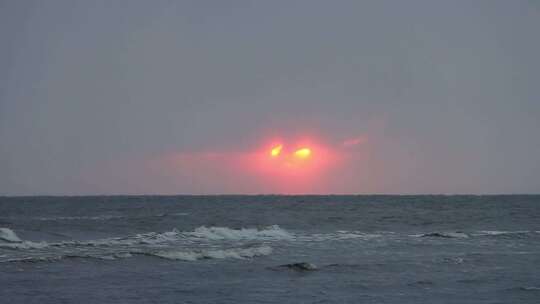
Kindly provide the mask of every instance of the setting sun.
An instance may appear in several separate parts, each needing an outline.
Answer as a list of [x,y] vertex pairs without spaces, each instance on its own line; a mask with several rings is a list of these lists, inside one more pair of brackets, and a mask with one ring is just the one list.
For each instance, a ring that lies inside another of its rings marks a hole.
[[280,177],[272,182],[278,181],[289,188],[294,186],[296,191],[302,182],[305,185],[311,183],[318,178],[322,178],[327,170],[337,164],[339,156],[336,150],[320,141],[310,138],[311,139],[301,138],[303,139],[273,140],[262,149],[254,153],[254,158],[247,162],[266,178],[273,177]]
[[294,155],[299,158],[308,158],[311,154],[311,149],[307,148],[303,148],[295,151]]
[[279,145],[272,148],[271,153],[270,153],[272,157],[276,157],[280,155],[281,151],[283,146],[281,145]]

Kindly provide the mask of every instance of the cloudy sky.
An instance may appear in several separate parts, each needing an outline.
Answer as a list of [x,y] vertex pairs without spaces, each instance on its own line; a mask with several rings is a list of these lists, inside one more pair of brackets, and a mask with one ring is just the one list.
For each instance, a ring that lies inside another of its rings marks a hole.
[[[308,193],[540,193],[540,3],[535,1],[188,1],[29,1],[0,0],[0,195],[73,194],[127,194]],[[290,169],[295,150],[303,145],[312,149],[312,165]],[[284,145],[281,162],[260,159],[276,144]]]

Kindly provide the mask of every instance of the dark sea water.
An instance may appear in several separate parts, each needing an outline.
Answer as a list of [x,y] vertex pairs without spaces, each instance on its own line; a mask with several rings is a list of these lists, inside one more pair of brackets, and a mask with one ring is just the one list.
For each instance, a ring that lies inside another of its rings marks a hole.
[[[540,196],[181,196],[100,196],[96,197],[34,197],[0,198],[0,303],[408,303],[540,303]],[[289,265],[301,262],[311,263],[304,265]]]

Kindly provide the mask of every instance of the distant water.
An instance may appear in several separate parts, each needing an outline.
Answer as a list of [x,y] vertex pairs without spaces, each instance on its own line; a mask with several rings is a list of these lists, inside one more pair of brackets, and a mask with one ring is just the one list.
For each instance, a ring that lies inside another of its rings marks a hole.
[[408,303],[540,303],[540,196],[139,196],[92,197],[38,197],[0,198],[0,303]]

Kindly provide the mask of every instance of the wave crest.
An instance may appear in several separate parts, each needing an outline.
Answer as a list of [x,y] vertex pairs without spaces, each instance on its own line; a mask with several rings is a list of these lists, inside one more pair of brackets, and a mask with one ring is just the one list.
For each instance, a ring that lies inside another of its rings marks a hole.
[[192,232],[184,233],[185,235],[199,238],[203,238],[211,240],[289,240],[294,238],[294,236],[277,225],[273,225],[260,230],[255,228],[232,229],[225,227],[206,227],[204,226],[197,228]]
[[0,240],[12,243],[19,243],[23,241],[18,237],[14,231],[8,228],[0,228]]

